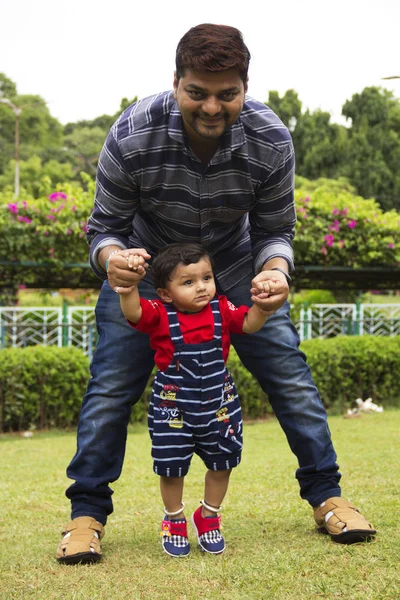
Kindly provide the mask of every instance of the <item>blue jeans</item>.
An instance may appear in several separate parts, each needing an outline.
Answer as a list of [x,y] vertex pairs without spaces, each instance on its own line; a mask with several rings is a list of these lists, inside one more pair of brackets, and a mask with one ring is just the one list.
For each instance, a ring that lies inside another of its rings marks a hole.
[[[102,287],[96,307],[97,325],[100,337],[91,365],[91,377],[83,401],[77,436],[77,451],[67,470],[67,476],[76,482],[65,491],[72,504],[72,517],[91,516],[104,524],[113,510],[110,484],[120,476],[124,458],[128,425],[133,404],[140,399],[155,364],[148,336],[133,329],[126,322],[120,310],[119,297],[105,281]],[[258,333],[249,335],[232,335],[232,343],[245,367],[256,377],[269,399],[299,465],[296,475],[300,485],[300,495],[314,507],[331,496],[340,496],[340,475],[324,409],[303,354],[298,349],[299,340],[297,332],[290,320],[288,302],[270,318]],[[235,305],[250,304],[249,293],[251,276],[226,294]],[[140,285],[141,296],[149,299],[157,297],[154,288],[144,280]]]

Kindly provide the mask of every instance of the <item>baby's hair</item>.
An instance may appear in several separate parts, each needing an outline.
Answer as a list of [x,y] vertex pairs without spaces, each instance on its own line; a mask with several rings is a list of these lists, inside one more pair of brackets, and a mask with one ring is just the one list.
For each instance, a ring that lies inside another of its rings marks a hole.
[[211,256],[208,253],[201,245],[194,243],[175,243],[169,245],[158,251],[151,265],[151,272],[154,285],[156,289],[161,288],[165,288],[168,282],[172,273],[179,264],[187,265],[197,263],[203,259],[209,260],[212,266]]

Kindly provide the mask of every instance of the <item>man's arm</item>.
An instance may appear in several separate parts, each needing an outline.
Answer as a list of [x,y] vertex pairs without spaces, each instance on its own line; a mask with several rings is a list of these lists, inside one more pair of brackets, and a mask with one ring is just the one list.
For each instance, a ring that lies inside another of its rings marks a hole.
[[129,173],[115,136],[115,129],[113,128],[107,137],[100,156],[96,178],[96,191],[93,211],[88,220],[88,227],[87,240],[90,246],[90,263],[95,273],[102,279],[105,275],[105,262],[109,254],[116,248],[124,249],[128,247],[128,239],[132,231],[132,221],[139,205],[139,188],[135,182],[134,177]]
[[257,274],[267,267],[276,266],[282,268],[289,272],[294,266],[292,244],[296,219],[296,215],[294,199],[294,152],[292,140],[288,137],[285,144],[281,145],[279,159],[273,171],[267,180],[256,190],[257,204],[249,216],[251,227],[250,231],[255,268]]
[[281,157],[271,175],[257,193],[257,205],[250,215],[252,246],[255,265],[256,275],[252,282],[252,290],[258,289],[259,285],[274,279],[280,281],[280,286],[267,293],[259,293],[253,301],[260,309],[273,312],[279,309],[287,299],[289,292],[289,273],[294,267],[292,244],[296,219],[296,215],[294,199],[294,151],[292,142],[289,138],[281,150]]

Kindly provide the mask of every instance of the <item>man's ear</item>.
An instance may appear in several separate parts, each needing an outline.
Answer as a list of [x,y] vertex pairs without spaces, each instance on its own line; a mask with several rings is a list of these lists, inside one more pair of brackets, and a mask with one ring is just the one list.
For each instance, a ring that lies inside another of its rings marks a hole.
[[173,87],[174,93],[174,97],[176,100],[176,96],[179,83],[179,80],[177,76],[176,71],[174,71]]
[[244,84],[244,93],[247,94],[248,88],[248,83],[249,79],[247,76],[246,81]]
[[172,299],[167,289],[165,288],[158,288],[157,291],[157,293],[164,302],[168,303],[172,303],[173,300]]

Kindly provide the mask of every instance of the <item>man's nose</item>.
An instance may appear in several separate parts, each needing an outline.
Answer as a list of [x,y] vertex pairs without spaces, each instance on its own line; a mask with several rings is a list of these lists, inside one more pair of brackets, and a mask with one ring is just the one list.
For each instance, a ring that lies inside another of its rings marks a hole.
[[202,107],[203,112],[206,113],[211,116],[215,116],[217,114],[221,111],[221,104],[219,100],[216,96],[208,96],[204,101]]

